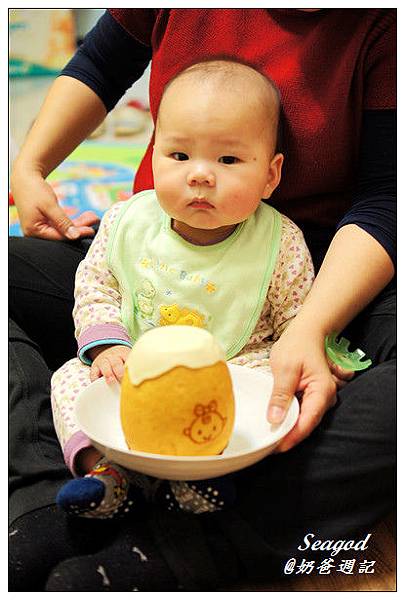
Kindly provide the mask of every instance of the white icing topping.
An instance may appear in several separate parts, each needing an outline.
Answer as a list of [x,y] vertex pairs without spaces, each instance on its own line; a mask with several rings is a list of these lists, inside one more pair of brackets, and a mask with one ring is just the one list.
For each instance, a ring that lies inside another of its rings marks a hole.
[[133,385],[139,385],[142,381],[155,378],[178,366],[183,366],[196,369],[209,366],[226,360],[224,352],[211,333],[201,328],[183,325],[169,325],[152,329],[142,335],[132,348],[126,363],[130,380]]

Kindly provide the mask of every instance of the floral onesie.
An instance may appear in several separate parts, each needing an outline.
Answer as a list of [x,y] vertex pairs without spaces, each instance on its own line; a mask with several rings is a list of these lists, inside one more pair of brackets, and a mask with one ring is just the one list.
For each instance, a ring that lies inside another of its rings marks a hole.
[[[74,318],[79,349],[78,358],[73,358],[60,368],[52,377],[52,406],[56,431],[63,450],[66,463],[75,475],[75,457],[81,449],[91,446],[89,439],[79,429],[75,421],[73,409],[79,393],[90,384],[90,362],[86,357],[86,350],[98,344],[116,343],[132,346],[133,341],[123,325],[121,309],[122,297],[116,277],[109,267],[107,259],[107,247],[111,229],[122,207],[122,203],[117,203],[104,215],[98,232],[85,258],[80,264],[76,274]],[[259,319],[247,343],[239,353],[230,359],[230,363],[269,370],[269,359],[271,347],[299,310],[312,284],[314,276],[312,261],[301,232],[291,220],[281,214],[281,242],[275,266]]]

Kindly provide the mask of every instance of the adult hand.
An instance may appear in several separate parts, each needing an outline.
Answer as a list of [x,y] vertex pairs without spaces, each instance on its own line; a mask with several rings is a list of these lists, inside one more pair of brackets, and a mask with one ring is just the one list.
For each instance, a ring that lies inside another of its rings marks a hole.
[[82,237],[94,237],[94,229],[90,226],[100,221],[95,213],[88,211],[71,220],[58,203],[56,195],[52,188],[39,173],[27,173],[22,174],[16,173],[11,176],[11,187],[14,201],[17,208],[23,233],[27,236],[53,240],[67,239],[72,240]]
[[328,359],[328,365],[333,379],[336,385],[337,389],[342,389],[354,376],[355,372],[347,370],[335,364]]
[[112,383],[116,381],[120,382],[124,374],[124,365],[131,349],[127,346],[121,345],[103,345],[90,349],[89,354],[93,361],[90,370],[90,379],[92,382],[101,377],[104,376],[108,384]]
[[353,373],[328,363],[324,349],[324,335],[294,327],[293,322],[272,348],[270,362],[274,378],[274,384],[268,410],[268,420],[272,423],[281,423],[294,395],[298,396],[300,400],[300,415],[294,427],[280,443],[277,449],[277,453],[287,451],[308,436],[320,422],[327,410],[336,404],[336,391],[353,377]]

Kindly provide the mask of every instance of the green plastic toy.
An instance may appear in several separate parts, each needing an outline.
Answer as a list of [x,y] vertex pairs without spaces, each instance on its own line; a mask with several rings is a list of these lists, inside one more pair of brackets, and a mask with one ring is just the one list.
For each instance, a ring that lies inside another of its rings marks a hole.
[[325,338],[325,347],[328,357],[337,365],[345,369],[353,371],[359,371],[368,368],[372,363],[371,359],[361,360],[365,357],[365,353],[360,348],[353,351],[349,351],[349,347],[350,341],[343,337],[341,337],[337,342],[337,333],[333,332]]

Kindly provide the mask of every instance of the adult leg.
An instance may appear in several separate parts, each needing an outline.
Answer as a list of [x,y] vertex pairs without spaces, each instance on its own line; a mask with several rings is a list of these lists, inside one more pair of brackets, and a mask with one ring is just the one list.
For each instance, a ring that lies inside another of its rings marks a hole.
[[96,552],[104,546],[108,546],[121,531],[114,521],[104,522],[101,530],[98,521],[87,519],[80,520],[69,517],[55,505],[51,505],[28,512],[14,521],[9,529],[9,591],[43,591],[49,574],[58,563],[70,557]]
[[76,267],[85,255],[91,240],[85,240],[75,243],[53,242],[30,238],[10,238],[9,249],[10,324],[9,329],[9,346],[10,426],[9,430],[10,450],[10,518],[14,519],[26,512],[53,502],[55,492],[68,475],[54,430],[50,402],[50,371],[75,354],[72,317],[74,276]]
[[53,371],[76,354],[77,346],[74,337],[74,327],[72,317],[75,273],[79,263],[84,257],[90,244],[90,240],[83,240],[76,242],[59,242],[30,238],[10,238],[9,245],[9,313],[14,322],[37,344],[49,368]]
[[[395,450],[395,295],[386,290],[353,324],[346,333],[355,345],[364,349],[373,360],[373,368],[360,374],[339,393],[338,403],[326,416],[311,436],[289,452],[271,456],[252,467],[236,474],[237,494],[235,507],[231,510],[198,516],[167,512],[157,509],[149,522],[150,534],[164,559],[186,590],[208,590],[226,582],[226,577],[217,575],[225,567],[229,581],[245,579],[265,581],[282,576],[285,563],[290,558],[320,561],[331,553],[301,552],[297,548],[304,545],[304,536],[312,532],[318,540],[363,539],[377,521],[394,507]],[[47,582],[47,590],[61,590],[60,583],[75,591],[101,589],[101,583],[88,575],[102,557],[105,570],[112,575],[109,590],[122,590],[113,551],[74,559],[59,564]],[[361,560],[359,552],[335,556],[335,568],[341,558]],[[143,590],[153,583],[147,577],[142,582]],[[133,578],[124,585],[134,583]]]
[[[69,556],[67,536],[61,536],[57,525],[60,521],[53,504],[57,490],[69,477],[54,430],[50,402],[50,371],[75,354],[72,317],[74,276],[78,264],[85,255],[91,240],[74,243],[53,242],[29,238],[9,238],[9,313],[12,318],[9,322],[9,451],[10,497],[9,512],[10,524],[10,584],[20,590],[28,590],[28,586],[36,586],[62,557]],[[43,551],[35,552],[32,541],[42,545]],[[55,547],[60,539],[60,548]]]
[[44,589],[46,579],[53,567],[66,558],[97,551],[121,533],[120,525],[103,522],[103,527],[90,519],[72,519],[54,505],[58,489],[72,477],[66,466],[53,425],[50,397],[51,374],[37,346],[11,319],[9,325],[9,421],[9,449],[10,495],[9,514],[10,520],[9,539],[10,591],[38,591]]
[[70,476],[65,464],[54,429],[50,401],[50,386],[51,374],[37,346],[13,321],[9,319],[9,460],[10,482],[10,521],[32,510],[54,503],[55,495],[58,489]]
[[[57,490],[72,477],[66,466],[54,431],[50,399],[50,373],[37,346],[14,322],[10,321],[9,363],[10,369],[10,451],[10,528],[9,533],[10,591],[43,591],[49,574],[57,564],[76,556],[81,564],[83,555],[94,555],[96,562],[100,558],[110,561],[114,568],[108,570],[113,587],[109,589],[123,590],[122,585],[138,584],[142,589],[176,590],[178,578],[176,568],[173,573],[160,549],[160,537],[155,542],[151,524],[156,520],[154,514],[146,520],[143,510],[131,515],[127,519],[106,521],[72,518],[54,505]],[[203,531],[199,528],[198,543],[183,541],[182,556],[185,544],[189,546],[188,554],[194,554],[199,570],[189,576],[205,579],[210,583],[219,580],[211,577],[211,571],[204,567],[204,560],[211,562],[211,550],[206,548]],[[85,590],[98,582],[104,591],[103,580],[96,564],[94,571],[86,571],[79,580],[71,584]],[[223,577],[228,577],[232,572],[226,557],[221,562],[224,567]],[[182,528],[175,526],[185,534],[189,529],[189,520]],[[223,555],[223,543],[219,541],[218,555]],[[141,573],[133,563],[134,560],[141,561]],[[146,555],[149,561],[144,563],[140,557]],[[143,554],[136,553],[137,548],[142,549]],[[161,513],[170,515],[166,508]],[[131,572],[133,576],[130,583],[128,577]],[[104,547],[104,554],[98,556]],[[195,525],[200,527],[198,520]]]
[[9,540],[10,582],[11,589],[21,591],[32,591],[41,589],[50,570],[59,560],[76,553],[78,544],[86,540],[78,529],[66,535],[67,525],[63,516],[57,514],[53,505],[57,490],[70,476],[63,459],[59,444],[54,432],[50,400],[50,373],[36,345],[28,337],[14,322],[9,322],[9,422],[10,504],[9,508],[10,526]]
[[[327,413],[319,426],[310,437],[289,452],[272,456],[240,474],[238,478],[238,513],[249,525],[238,529],[221,519],[223,528],[241,550],[248,571],[254,578],[262,578],[264,573],[282,575],[285,561],[292,556],[300,561],[310,555],[297,550],[307,533],[314,533],[317,539],[348,539],[369,533],[374,524],[395,507],[396,409],[396,350],[395,329],[396,297],[394,289],[387,289],[343,332],[353,343],[353,349],[360,346],[373,361],[373,367],[357,375],[355,379],[339,392],[337,405]],[[241,531],[248,540],[250,528],[258,533],[265,544],[259,557],[254,563],[248,553],[243,551]],[[352,553],[351,558],[361,558],[360,554]],[[310,557],[319,559],[319,552]]]
[[[361,347],[373,361],[373,367],[361,373],[339,393],[337,405],[327,413],[318,428],[305,440],[289,452],[274,455],[235,475],[237,491],[235,508],[228,512],[212,514],[206,517],[217,524],[217,539],[223,534],[239,557],[246,577],[255,581],[263,581],[282,576],[285,563],[291,557],[300,562],[303,558],[320,561],[320,552],[304,553],[298,550],[298,546],[304,546],[304,535],[314,533],[317,539],[364,539],[375,523],[393,509],[395,504],[396,410],[396,334],[395,328],[396,300],[395,290],[389,287],[343,332],[353,343],[353,348]],[[160,520],[156,519],[155,534],[160,540],[168,563],[173,553],[164,542],[164,536],[175,539],[175,526],[169,523],[165,515],[161,515]],[[361,552],[335,556],[335,565],[342,558],[361,559]],[[327,552],[321,558],[331,556]]]
[[[394,456],[395,362],[394,341],[395,331],[393,298],[384,294],[353,323],[352,332],[357,331],[358,339],[347,333],[348,337],[374,360],[374,367],[351,382],[339,395],[339,401],[308,440],[286,454],[272,456],[238,475],[237,503],[233,511],[208,514],[201,517],[157,510],[148,525],[156,547],[179,581],[194,590],[212,589],[221,579],[217,573],[225,564],[235,565],[233,557],[236,551],[246,575],[258,580],[281,574],[284,559],[294,555],[305,534],[312,531],[322,538],[344,537],[360,529],[365,530],[393,506]],[[86,560],[79,559],[80,563],[58,565],[58,575],[65,567],[64,580],[69,582],[73,566],[76,578],[78,567],[84,583],[87,575]],[[223,570],[236,577],[235,570],[227,568]],[[117,560],[116,552],[111,550],[112,562]],[[32,544],[31,553],[36,551]],[[133,540],[137,539],[135,530]]]
[[45,591],[192,591],[214,590],[238,579],[239,563],[230,543],[220,531],[215,521],[211,521],[206,514],[198,517],[184,512],[172,513],[149,505],[149,511],[142,521],[135,524],[129,523],[119,536],[97,553],[65,560],[56,566],[48,579]]

